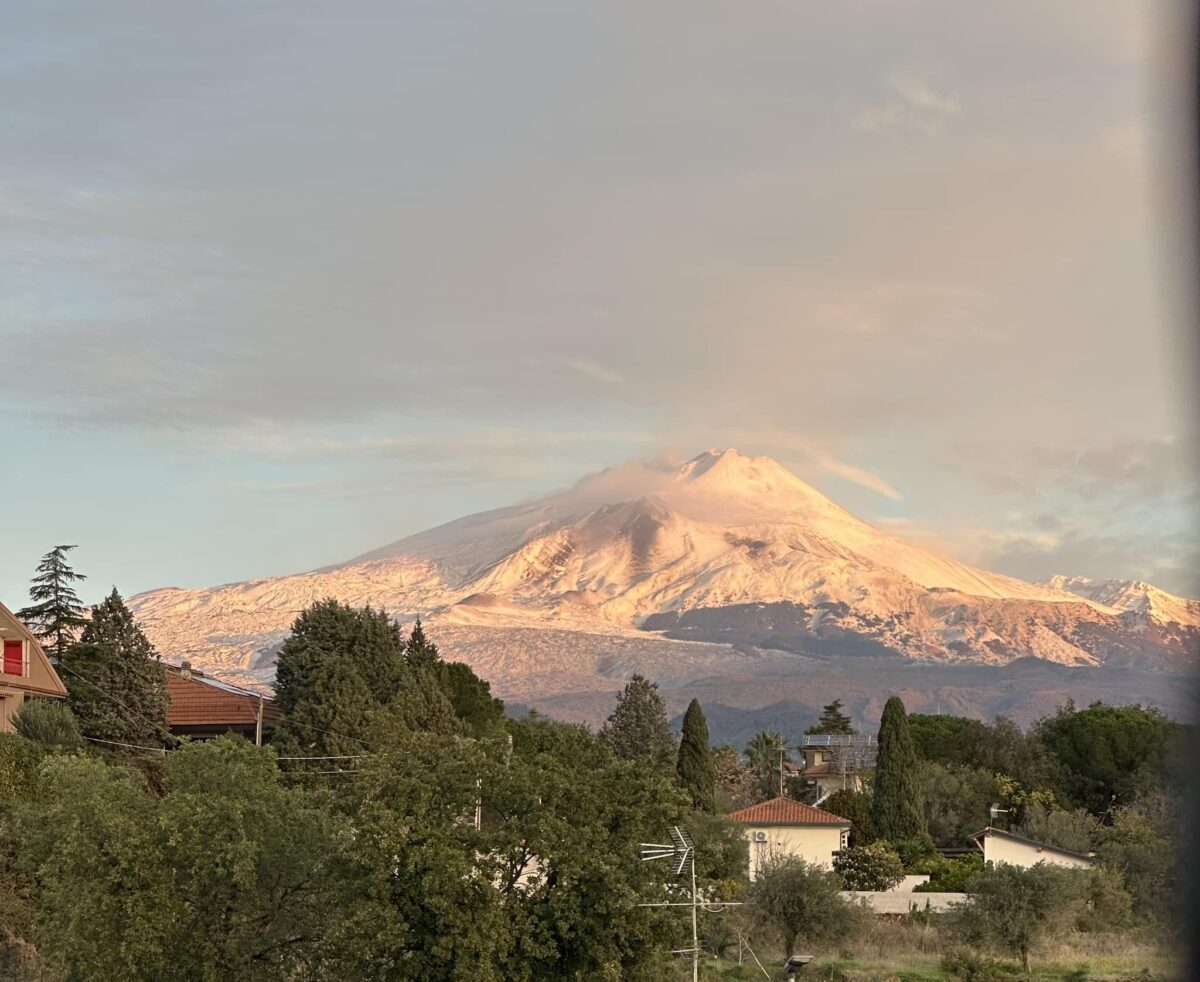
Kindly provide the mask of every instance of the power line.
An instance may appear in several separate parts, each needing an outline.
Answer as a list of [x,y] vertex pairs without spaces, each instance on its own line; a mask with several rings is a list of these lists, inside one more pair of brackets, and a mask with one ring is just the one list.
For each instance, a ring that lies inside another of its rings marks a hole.
[[134,716],[155,730],[161,730],[160,726],[131,708],[115,696],[80,673],[64,664],[60,664],[60,668],[70,673],[95,689]]
[[164,754],[170,752],[166,749],[137,745],[116,741],[106,740],[98,738],[84,736],[83,739],[90,742],[105,744]]

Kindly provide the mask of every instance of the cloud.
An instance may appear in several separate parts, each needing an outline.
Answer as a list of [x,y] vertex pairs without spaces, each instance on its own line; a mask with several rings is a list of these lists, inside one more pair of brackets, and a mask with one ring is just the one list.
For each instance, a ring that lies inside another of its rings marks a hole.
[[620,384],[624,379],[621,375],[594,362],[586,359],[572,358],[565,361],[566,366],[577,372],[595,380],[612,385]]
[[961,116],[961,107],[957,98],[937,91],[928,80],[910,72],[897,72],[887,80],[894,98],[882,104],[860,110],[850,123],[855,130],[874,133],[897,132],[913,132],[933,135],[940,133],[954,120]]

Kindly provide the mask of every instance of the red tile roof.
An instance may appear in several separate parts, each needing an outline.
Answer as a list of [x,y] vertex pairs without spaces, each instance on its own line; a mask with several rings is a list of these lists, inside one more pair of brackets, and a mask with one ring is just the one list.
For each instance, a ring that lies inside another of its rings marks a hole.
[[819,826],[850,826],[849,820],[787,797],[776,798],[732,812],[727,817],[735,821],[748,825],[796,825]]
[[[196,670],[185,670],[168,665],[167,684],[169,698],[168,723],[174,726],[188,726],[222,724],[254,724],[257,720],[259,696],[246,690],[237,690],[217,680],[208,678]],[[279,714],[270,698],[263,699],[263,715],[266,720],[277,719]]]

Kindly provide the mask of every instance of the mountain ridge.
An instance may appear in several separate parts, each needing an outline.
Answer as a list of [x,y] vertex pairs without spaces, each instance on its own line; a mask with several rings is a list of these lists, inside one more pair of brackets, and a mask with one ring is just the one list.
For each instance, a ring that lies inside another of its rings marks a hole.
[[[922,662],[1001,666],[1029,656],[1065,666],[1119,666],[1171,671],[1188,666],[1200,631],[1200,604],[1154,590],[1106,590],[1066,576],[1039,585],[974,568],[903,540],[854,516],[775,461],[727,449],[707,451],[680,465],[640,460],[601,472],[542,498],[458,519],[309,573],[229,584],[205,590],[156,590],[133,597],[130,604],[163,655],[211,670],[268,679],[278,645],[299,610],[324,596],[383,608],[402,621],[421,616],[432,625],[444,625],[472,651],[471,634],[491,634],[479,651],[540,629],[562,631],[583,654],[578,667],[562,661],[563,680],[543,679],[545,691],[604,677],[605,660],[584,637],[607,639],[608,646],[674,651],[681,681],[700,668],[678,644],[686,641],[727,651],[729,645],[824,656],[850,651]],[[516,650],[488,655],[497,692],[524,690],[526,679],[542,676],[539,666]],[[722,660],[705,647],[703,672],[719,677]]]

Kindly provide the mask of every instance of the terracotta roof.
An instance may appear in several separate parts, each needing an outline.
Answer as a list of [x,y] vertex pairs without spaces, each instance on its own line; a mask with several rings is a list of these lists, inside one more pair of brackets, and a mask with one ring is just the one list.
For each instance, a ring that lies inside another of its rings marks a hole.
[[[173,726],[190,726],[220,724],[254,724],[257,719],[259,698],[257,694],[208,677],[197,671],[168,666],[167,685],[169,698],[168,723]],[[278,719],[279,714],[271,699],[263,698],[263,715],[266,720]]]
[[732,820],[749,825],[850,826],[849,820],[787,797],[776,798],[732,812],[727,817]]

